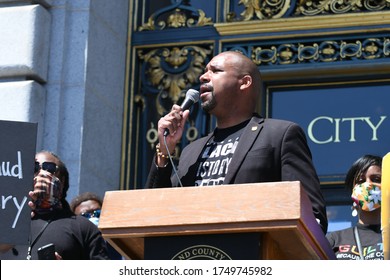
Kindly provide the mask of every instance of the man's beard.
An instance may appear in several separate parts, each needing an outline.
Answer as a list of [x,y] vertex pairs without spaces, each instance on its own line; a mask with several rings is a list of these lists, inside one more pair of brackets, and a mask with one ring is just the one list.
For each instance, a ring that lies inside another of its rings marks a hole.
[[206,101],[202,103],[201,104],[203,110],[208,113],[209,112],[215,108],[217,104],[214,94],[214,92],[211,92],[211,99]]

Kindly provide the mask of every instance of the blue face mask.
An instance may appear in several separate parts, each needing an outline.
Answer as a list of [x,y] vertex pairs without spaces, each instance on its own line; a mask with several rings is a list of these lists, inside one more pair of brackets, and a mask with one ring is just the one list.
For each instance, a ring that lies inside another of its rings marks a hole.
[[89,218],[89,222],[90,221],[96,225],[97,226],[98,226],[99,220],[99,218],[94,217],[90,217],[92,218]]

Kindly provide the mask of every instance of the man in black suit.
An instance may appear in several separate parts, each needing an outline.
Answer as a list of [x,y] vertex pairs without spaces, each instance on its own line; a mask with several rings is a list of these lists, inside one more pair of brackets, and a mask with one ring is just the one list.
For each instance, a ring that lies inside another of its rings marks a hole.
[[[261,77],[257,67],[249,58],[237,52],[228,51],[219,54],[212,59],[206,67],[205,73],[199,77],[201,83],[200,92],[201,107],[216,118],[216,127],[212,133],[191,143],[182,150],[178,166],[178,176],[172,174],[173,168],[168,153],[172,154],[181,138],[185,122],[189,114],[189,110],[182,111],[180,106],[174,105],[170,113],[161,118],[158,123],[158,132],[159,142],[156,155],[147,180],[146,187],[151,188],[175,186],[205,186],[265,182],[288,181],[300,181],[312,203],[313,213],[325,234],[328,224],[324,199],[320,189],[320,185],[318,177],[312,162],[312,157],[304,132],[301,127],[292,122],[281,120],[263,118],[255,113],[261,87]],[[169,134],[164,138],[165,130],[169,130]]]

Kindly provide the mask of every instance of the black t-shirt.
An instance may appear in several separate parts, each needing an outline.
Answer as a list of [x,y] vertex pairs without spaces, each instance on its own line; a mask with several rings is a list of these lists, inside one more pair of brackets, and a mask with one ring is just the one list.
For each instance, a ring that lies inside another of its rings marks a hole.
[[215,128],[213,137],[208,141],[198,159],[198,163],[199,163],[196,175],[195,186],[210,186],[223,184],[230,163],[238,143],[243,130],[250,120],[244,122],[232,127],[221,129]]
[[[357,260],[361,259],[360,256],[356,240],[354,234],[354,227],[328,233],[326,236],[337,257],[335,258],[342,260]],[[364,225],[358,223],[356,226],[358,230],[359,237],[361,244],[363,252],[363,256],[365,260],[384,260],[383,251],[383,245],[381,232],[380,225]]]

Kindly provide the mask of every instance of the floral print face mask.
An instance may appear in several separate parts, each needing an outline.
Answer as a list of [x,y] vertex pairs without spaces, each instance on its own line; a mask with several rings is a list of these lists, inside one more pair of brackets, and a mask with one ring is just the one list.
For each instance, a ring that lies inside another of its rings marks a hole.
[[381,205],[381,185],[373,184],[371,184],[367,182],[364,183],[355,185],[351,196],[354,202],[360,206],[363,211],[372,211],[379,208]]

